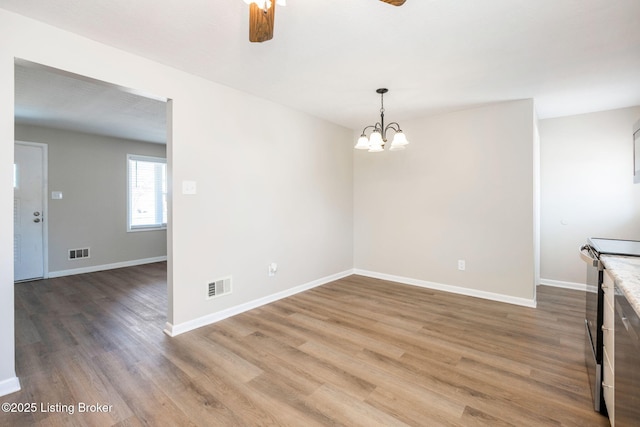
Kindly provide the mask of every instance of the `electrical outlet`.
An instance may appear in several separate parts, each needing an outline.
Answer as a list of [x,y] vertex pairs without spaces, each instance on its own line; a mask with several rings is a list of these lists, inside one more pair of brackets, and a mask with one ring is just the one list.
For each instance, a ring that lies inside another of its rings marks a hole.
[[466,265],[465,260],[458,260],[458,270],[463,271],[466,269]]

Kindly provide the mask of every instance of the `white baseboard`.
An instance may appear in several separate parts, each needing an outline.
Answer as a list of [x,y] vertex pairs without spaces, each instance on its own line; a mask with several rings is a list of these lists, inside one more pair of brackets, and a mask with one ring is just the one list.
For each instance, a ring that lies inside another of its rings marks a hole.
[[375,278],[397,282],[399,283],[448,292],[490,300],[528,307],[535,308],[536,304],[535,299],[529,299],[516,297],[473,289],[415,279],[359,269],[354,269],[354,274]]
[[19,391],[21,388],[19,380],[16,376],[2,381],[0,381],[0,396],[3,396]]
[[168,256],[161,256],[159,257],[147,258],[143,259],[133,260],[115,263],[85,267],[74,269],[64,270],[49,272],[48,278],[53,278],[81,274],[96,272],[101,271],[147,264],[152,263],[166,261]]
[[552,286],[553,287],[569,289],[575,290],[592,292],[596,292],[596,287],[581,283],[573,282],[562,281],[540,278],[540,285]]
[[331,282],[348,276],[354,273],[352,269],[324,277],[302,285],[242,304],[234,307],[181,323],[175,325],[167,322],[163,332],[169,336],[174,337],[183,333],[205,326],[209,325],[233,316],[296,294]]

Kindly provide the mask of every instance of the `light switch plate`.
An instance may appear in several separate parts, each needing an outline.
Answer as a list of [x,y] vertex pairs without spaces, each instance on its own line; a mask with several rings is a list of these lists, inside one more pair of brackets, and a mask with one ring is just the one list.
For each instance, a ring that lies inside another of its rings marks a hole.
[[55,200],[59,200],[63,199],[63,193],[60,191],[52,191],[51,194],[51,199]]
[[182,183],[182,193],[186,195],[189,195],[196,194],[197,190],[197,186],[195,181],[191,181],[185,180]]
[[268,276],[271,277],[275,276],[276,272],[277,274],[278,267],[277,263],[273,262],[274,263],[270,263],[268,267]]

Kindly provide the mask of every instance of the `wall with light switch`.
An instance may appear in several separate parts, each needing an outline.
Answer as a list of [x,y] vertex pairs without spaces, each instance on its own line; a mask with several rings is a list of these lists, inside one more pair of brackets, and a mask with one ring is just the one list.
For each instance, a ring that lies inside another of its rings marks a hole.
[[[16,140],[48,144],[48,254],[49,276],[53,277],[119,266],[132,265],[166,259],[166,230],[127,232],[126,221],[127,194],[126,187],[126,154],[135,154],[166,158],[166,145],[134,141],[35,126],[15,125]],[[69,250],[75,248],[90,248],[90,256],[82,259],[69,259]]]
[[578,248],[585,243],[588,237],[595,237],[640,240],[640,184],[633,184],[633,124],[640,119],[640,106],[545,120],[540,120],[541,150],[541,232],[541,274],[543,283],[559,286],[583,288],[586,282],[586,265],[578,255]]
[[[168,281],[167,331],[202,318],[209,322],[216,313],[228,314],[230,309],[243,309],[350,273],[353,265],[353,204],[352,131],[345,128],[227,87],[16,14],[0,10],[0,202],[0,350],[0,395],[14,390],[19,383],[15,373],[13,265],[13,190],[12,186],[14,126],[14,60],[18,58],[169,99],[167,159],[171,185],[169,193],[169,222],[167,231]],[[213,280],[233,276],[233,292],[218,298],[207,299],[207,287]],[[270,278],[268,266],[277,262],[277,272]],[[64,189],[50,188],[63,193],[63,203],[68,197]]]

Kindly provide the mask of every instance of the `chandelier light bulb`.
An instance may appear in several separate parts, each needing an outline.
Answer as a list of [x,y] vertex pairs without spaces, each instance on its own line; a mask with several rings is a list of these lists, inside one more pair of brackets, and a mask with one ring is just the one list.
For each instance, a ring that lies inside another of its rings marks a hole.
[[369,141],[370,145],[369,146],[369,152],[378,152],[383,151],[383,140],[380,132],[376,130],[374,130],[371,134]]
[[380,145],[380,147],[383,143],[383,140],[380,131],[374,130],[371,134],[370,139],[369,137],[370,145]]
[[369,141],[367,137],[364,134],[360,136],[354,148],[357,149],[363,149],[361,150],[369,149]]
[[405,134],[401,131],[399,131],[395,133],[394,138],[392,142],[392,147],[395,146],[404,146],[408,144],[409,142],[406,138]]

